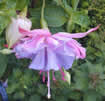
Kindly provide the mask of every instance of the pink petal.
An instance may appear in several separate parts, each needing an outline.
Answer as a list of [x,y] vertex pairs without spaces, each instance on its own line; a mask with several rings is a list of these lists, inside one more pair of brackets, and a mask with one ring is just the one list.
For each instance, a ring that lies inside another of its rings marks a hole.
[[31,33],[33,36],[36,35],[45,35],[50,36],[51,34],[49,30],[45,29],[34,29],[36,30],[32,30]]
[[[27,51],[32,51],[32,53],[35,53],[44,47],[44,44],[43,44],[44,43],[44,40],[46,38],[38,36],[34,38],[25,42],[24,44],[24,47]],[[43,44],[43,45],[42,45]]]
[[37,29],[33,30],[29,31],[31,30],[26,30],[20,27],[19,28],[19,32],[24,35],[30,36],[34,36],[34,37],[38,35],[45,35],[50,36],[52,34],[48,31],[50,30],[44,29]]
[[55,48],[59,47],[60,43],[59,41],[51,37],[48,37],[46,40],[47,43],[49,47],[54,48]]
[[97,30],[100,26],[99,24],[98,26],[87,31],[88,32],[80,33],[72,34],[64,32],[60,32],[53,35],[53,37],[57,38],[55,37],[59,36],[62,38],[64,37],[73,38],[82,38],[89,34],[90,33]]
[[19,32],[24,35],[30,34],[30,31],[28,30],[22,29],[24,28],[19,27]]
[[67,45],[71,48],[73,48],[76,54],[76,57],[79,58],[84,59],[86,56],[86,52],[85,48],[83,48],[76,40],[72,40],[68,42]]

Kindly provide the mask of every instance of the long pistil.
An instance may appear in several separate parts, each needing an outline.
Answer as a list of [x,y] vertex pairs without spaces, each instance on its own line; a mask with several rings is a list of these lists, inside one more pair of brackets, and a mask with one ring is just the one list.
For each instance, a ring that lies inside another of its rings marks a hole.
[[51,98],[50,89],[50,75],[49,71],[47,72],[48,78],[47,86],[48,88],[48,95],[47,96],[49,100]]

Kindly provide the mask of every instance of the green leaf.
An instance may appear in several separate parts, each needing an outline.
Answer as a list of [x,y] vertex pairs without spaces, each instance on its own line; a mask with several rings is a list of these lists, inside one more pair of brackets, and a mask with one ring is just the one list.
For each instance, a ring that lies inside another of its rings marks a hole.
[[40,28],[40,17],[31,17],[30,20],[32,21],[32,25],[34,26],[31,27],[36,28]]
[[13,75],[15,79],[18,78],[20,78],[22,75],[22,73],[20,69],[18,68],[14,68],[13,71]]
[[24,92],[16,92],[13,97],[15,98],[13,99],[23,99],[25,95],[24,96]]
[[16,9],[21,10],[24,8],[25,8],[26,4],[27,6],[29,2],[29,0],[16,0]]
[[10,20],[9,17],[5,16],[0,16],[0,35],[4,29],[8,24]]
[[83,99],[83,101],[102,101],[102,99],[100,99],[100,97],[98,93],[94,91],[88,91],[84,94]]
[[59,7],[55,7],[57,6],[53,7],[55,6],[51,7],[47,7],[45,10],[45,18],[47,21],[49,26],[54,27],[59,27],[63,25],[67,20],[65,16],[66,15],[63,9]]
[[50,31],[54,34],[58,32],[65,32],[65,31],[63,27],[50,27]]
[[62,5],[62,1],[60,0],[54,0],[57,4],[58,5]]
[[75,100],[76,101],[80,101],[81,97],[82,96],[80,92],[75,91],[71,91],[69,94],[69,98]]
[[4,48],[5,39],[4,38],[0,38],[0,51],[3,47]]
[[76,89],[83,90],[89,89],[88,88],[88,84],[89,82],[88,75],[84,70],[84,72],[79,70],[75,70],[75,75],[74,79],[75,81],[75,85],[74,85]]
[[77,7],[79,3],[79,0],[72,0],[71,3],[72,1],[72,5],[75,11],[76,11]]
[[[16,17],[14,16],[16,16],[16,12],[15,9],[11,8],[11,9],[7,7],[8,8],[5,8],[1,10],[0,11],[0,35],[5,28],[6,28],[9,23],[12,16]],[[6,6],[6,5],[5,4],[5,6]]]
[[71,21],[83,27],[87,27],[89,24],[90,23],[88,15],[87,15],[82,12],[75,12],[73,13],[72,13],[71,17]]
[[98,73],[101,74],[103,73],[104,69],[102,65],[103,64],[93,64],[88,61],[87,60],[88,69],[90,74]]
[[[15,8],[16,6],[16,0],[7,0],[6,2],[6,6],[9,8]],[[23,1],[24,1],[25,0],[23,0]]]
[[[48,26],[53,27],[59,27],[63,25],[64,25],[64,24],[67,20],[65,11],[60,7],[54,6],[46,6],[45,11],[45,18],[48,24]],[[36,23],[32,23],[39,26],[38,24],[40,20],[40,13],[41,15],[40,10],[41,12],[40,8],[36,8],[38,9],[30,9],[31,16],[34,18],[32,20],[36,21]]]
[[56,101],[68,101],[66,100],[68,99],[63,96],[57,96],[55,100]]
[[10,87],[6,88],[8,94],[12,94],[15,90],[16,89],[16,85],[11,85],[13,86],[8,86]]
[[46,96],[47,90],[46,86],[45,86],[42,84],[40,84],[37,92],[41,95],[44,96]]
[[40,8],[37,8],[33,9],[29,9],[30,11],[30,13],[32,17],[30,19],[32,22],[32,27],[35,28],[40,28],[40,21],[41,13],[41,9]]
[[102,95],[104,96],[105,94],[105,81],[103,80],[102,82],[102,80],[98,83],[101,83],[97,86],[96,91],[98,92]]
[[29,100],[30,101],[36,101],[34,100],[38,101],[41,101],[40,96],[35,94],[36,95],[32,95]]
[[82,6],[83,7],[85,8],[89,6],[89,2],[87,1],[83,1]]
[[7,57],[5,55],[1,54],[0,55],[0,77],[2,77],[6,69],[7,65]]
[[53,0],[58,4],[56,5],[60,5],[65,11],[68,15],[72,15],[71,14],[73,10],[72,7],[68,4],[67,0]]

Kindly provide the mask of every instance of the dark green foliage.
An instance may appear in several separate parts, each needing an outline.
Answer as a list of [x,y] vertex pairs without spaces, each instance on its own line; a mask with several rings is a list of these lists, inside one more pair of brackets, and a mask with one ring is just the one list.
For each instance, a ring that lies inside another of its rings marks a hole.
[[0,54],[0,79],[2,77],[6,69],[7,65],[7,57],[4,55]]
[[[61,31],[76,32],[83,32],[89,29],[89,28],[97,26],[98,24],[102,24],[99,30],[95,32],[92,33],[88,36],[83,39],[82,39],[77,40],[86,48],[87,52],[87,58],[84,60],[76,60],[72,67],[72,69],[68,71],[70,73],[71,77],[71,85],[67,82],[63,82],[61,79],[61,74],[58,72],[56,72],[56,76],[57,80],[56,82],[51,81],[51,89],[52,97],[49,101],[104,101],[105,95],[105,0],[46,0],[45,17],[45,18],[52,33],[61,32]],[[10,101],[48,101],[47,97],[46,98],[47,90],[46,82],[45,85],[42,81],[42,78],[39,76],[38,71],[35,71],[28,69],[28,64],[29,66],[30,60],[25,59],[17,60],[14,55],[15,54],[9,55],[4,55],[0,54],[0,80],[4,81],[8,78],[8,87],[6,88],[8,95]],[[28,17],[32,20],[33,26],[33,28],[40,28],[40,12],[42,4],[42,0],[0,0],[0,35],[1,33],[0,40],[0,49],[4,49],[5,39],[5,34],[4,36],[6,26],[7,26],[10,21],[10,17],[12,16],[16,17],[16,12],[14,11],[18,10],[21,11],[26,5],[29,7],[28,12]]]

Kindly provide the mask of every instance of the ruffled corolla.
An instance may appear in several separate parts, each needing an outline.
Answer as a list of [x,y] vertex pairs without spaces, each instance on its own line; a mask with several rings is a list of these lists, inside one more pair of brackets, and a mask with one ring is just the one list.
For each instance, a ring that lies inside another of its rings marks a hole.
[[43,71],[43,81],[45,81],[45,75],[44,71],[47,71],[48,79],[48,98],[50,98],[50,84],[49,71],[52,70],[53,76],[53,80],[55,80],[54,71],[60,70],[62,75],[62,79],[65,80],[64,77],[65,75],[62,69],[62,67],[67,70],[67,69],[71,68],[72,65],[74,60],[77,59],[84,59],[86,56],[86,49],[83,47],[82,47],[80,43],[79,43],[75,40],[72,38],[82,38],[89,34],[89,33],[94,31],[98,29],[100,27],[98,26],[94,28],[93,28],[86,32],[82,33],[70,34],[71,33],[61,32],[57,33],[53,35],[51,35],[51,32],[47,29],[37,29],[30,31],[31,30],[26,30],[22,28],[19,28],[19,32],[25,37],[21,39],[20,39],[19,43],[15,46],[13,50],[16,54],[16,57],[19,58],[28,58],[32,60],[31,65],[30,63],[29,68],[36,70],[40,70],[40,75]]

